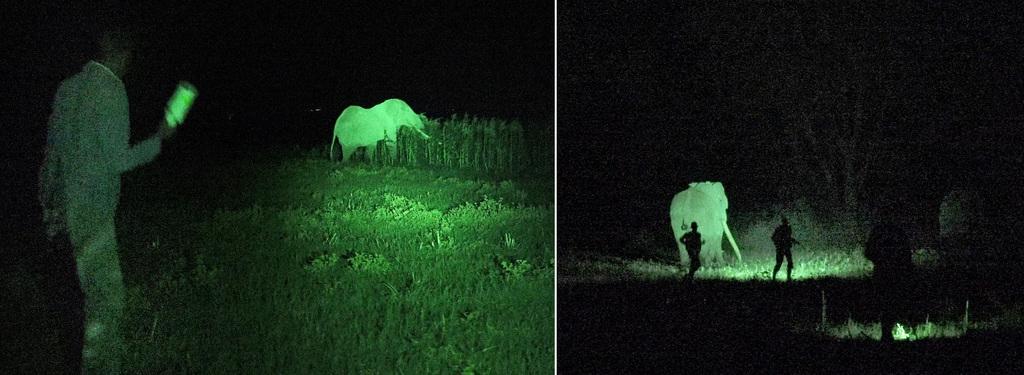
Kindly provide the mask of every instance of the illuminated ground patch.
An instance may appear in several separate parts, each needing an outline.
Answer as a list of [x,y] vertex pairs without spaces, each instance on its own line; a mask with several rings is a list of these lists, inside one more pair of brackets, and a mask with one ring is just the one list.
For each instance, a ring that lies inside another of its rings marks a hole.
[[[893,329],[893,338],[898,341],[912,341],[926,339],[959,338],[965,334],[967,330],[986,329],[988,325],[983,322],[970,324],[966,328],[962,322],[926,322],[915,324],[904,322],[896,325]],[[839,339],[850,340],[872,340],[879,341],[881,336],[881,326],[879,322],[863,323],[848,320],[847,322],[836,324],[828,324],[825,328],[823,333],[827,336]]]
[[[603,282],[621,280],[647,280],[682,279],[688,270],[688,264],[664,259],[634,259],[605,255],[567,255],[560,262],[559,278],[564,281],[576,281]],[[792,277],[793,281],[827,278],[851,279],[869,277],[873,266],[863,255],[861,248],[802,249],[798,247],[794,251],[794,266]],[[730,258],[723,265],[704,264],[697,274],[696,279],[749,281],[758,280],[771,280],[775,263],[774,252],[768,251],[744,251],[744,261],[736,262]],[[913,261],[917,269],[934,269],[940,265],[937,255],[932,251],[921,249],[913,253]],[[776,277],[778,281],[786,281],[786,264],[783,262]]]
[[425,373],[542,373],[554,368],[554,232],[553,191],[550,178],[502,180],[437,170],[340,164],[304,150],[283,151],[258,159],[205,164],[190,173],[196,178],[180,179],[181,174],[151,168],[129,176],[125,185],[120,235],[127,288],[125,320],[126,373]]
[[[593,281],[597,282],[634,279],[645,280],[680,279],[686,275],[688,265],[662,260],[640,259],[627,259],[610,256],[586,256],[574,259],[568,259],[561,263],[559,277],[565,280]],[[823,278],[859,278],[868,276],[872,267],[871,263],[865,259],[859,249],[848,250],[833,249],[829,250],[794,251],[795,262],[792,276],[792,280],[801,280]],[[706,265],[697,272],[696,279],[731,280],[747,281],[756,280],[771,280],[773,267],[775,263],[774,254],[756,254],[746,254],[743,262],[728,262],[724,265]],[[786,281],[786,266],[784,262],[777,276],[778,280]]]
[[[801,253],[794,251],[794,267],[792,273],[792,280],[814,279],[827,277],[838,278],[856,278],[868,276],[872,266],[859,251],[853,250],[849,251],[835,250],[808,251]],[[738,280],[770,280],[775,263],[773,254],[770,258],[765,256],[749,258],[742,262],[736,262],[719,267],[712,266],[704,268],[698,271],[698,278]],[[786,266],[783,262],[777,275],[777,280],[786,280]]]

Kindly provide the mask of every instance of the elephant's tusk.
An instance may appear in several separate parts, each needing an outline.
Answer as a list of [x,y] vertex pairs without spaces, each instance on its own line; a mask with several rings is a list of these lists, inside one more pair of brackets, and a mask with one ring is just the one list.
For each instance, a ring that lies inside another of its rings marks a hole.
[[428,135],[420,129],[414,127],[414,129],[415,129],[421,134],[424,139],[430,139],[430,136]]
[[734,253],[739,261],[742,262],[742,257],[739,251],[738,246],[735,241],[727,224],[724,220],[723,223],[723,227],[728,240],[732,246]]

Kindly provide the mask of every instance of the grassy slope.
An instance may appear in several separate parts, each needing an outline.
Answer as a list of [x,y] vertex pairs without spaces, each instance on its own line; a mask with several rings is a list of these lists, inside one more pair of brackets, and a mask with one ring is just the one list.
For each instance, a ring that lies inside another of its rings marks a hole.
[[526,373],[547,372],[553,367],[553,221],[551,183],[479,181],[418,170],[345,167],[316,158],[296,156],[219,164],[215,162],[144,169],[126,177],[119,222],[119,236],[129,298],[125,328],[129,343],[129,371],[150,373],[164,371],[235,373],[447,373],[461,371]]

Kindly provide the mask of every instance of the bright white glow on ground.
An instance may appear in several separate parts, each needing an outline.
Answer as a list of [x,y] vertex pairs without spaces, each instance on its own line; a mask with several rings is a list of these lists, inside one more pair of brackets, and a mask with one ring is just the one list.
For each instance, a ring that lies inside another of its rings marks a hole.
[[[608,256],[595,256],[564,261],[559,273],[559,278],[565,280],[589,281],[596,282],[622,280],[645,280],[682,279],[686,274],[688,265],[675,262],[641,259],[630,259]],[[865,259],[859,249],[844,250],[834,249],[829,251],[794,251],[794,266],[792,277],[793,281],[823,278],[857,278],[868,277],[872,268],[871,263]],[[749,254],[742,262],[734,262],[728,257],[725,265],[705,264],[696,274],[696,279],[750,281],[758,280],[762,281],[771,280],[775,263],[774,254]],[[786,266],[784,262],[777,275],[777,281],[786,281]]]
[[[932,322],[926,321],[916,324],[907,322],[897,323],[893,330],[893,336],[896,341],[912,341],[928,339],[945,339],[962,337],[968,331],[990,331],[995,329],[995,324],[987,321],[970,322],[966,327],[962,321]],[[829,337],[845,340],[872,340],[879,341],[881,334],[881,326],[879,322],[863,323],[848,320],[841,323],[827,325],[822,333]]]
[[[794,267],[792,273],[792,280],[800,280],[824,278],[854,278],[867,277],[872,269],[871,263],[864,258],[860,252],[855,250],[847,251],[805,251],[801,253],[794,251]],[[775,261],[773,255],[770,259],[762,256],[749,258],[743,262],[735,262],[717,267],[713,265],[698,271],[698,278],[747,281],[756,280],[771,280]],[[775,278],[780,281],[786,281],[786,265],[784,261]]]

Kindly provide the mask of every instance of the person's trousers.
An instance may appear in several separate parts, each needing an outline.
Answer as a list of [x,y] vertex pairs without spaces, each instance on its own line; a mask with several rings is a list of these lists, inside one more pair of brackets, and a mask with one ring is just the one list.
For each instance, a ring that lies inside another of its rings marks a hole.
[[773,279],[782,266],[783,260],[787,260],[787,278],[791,277],[790,273],[793,268],[794,263],[792,257],[791,249],[787,248],[776,248],[776,260],[775,265],[773,269]]
[[61,345],[60,350],[61,363],[58,364],[64,373],[76,373],[82,370],[82,351],[84,335],[84,313],[83,309],[84,299],[80,285],[74,253],[74,249],[67,234],[51,240],[49,244],[54,268],[52,272],[46,281],[51,282],[47,289],[54,293],[50,298],[51,307],[57,324],[58,339]]
[[695,251],[687,249],[687,250],[690,261],[689,271],[689,275],[694,275],[697,270],[701,267],[700,254],[699,250]]
[[76,260],[78,277],[84,297],[84,343],[82,353],[83,368],[86,374],[119,374],[124,349],[120,329],[120,323],[124,306],[124,289],[113,223],[111,222],[77,250]]

